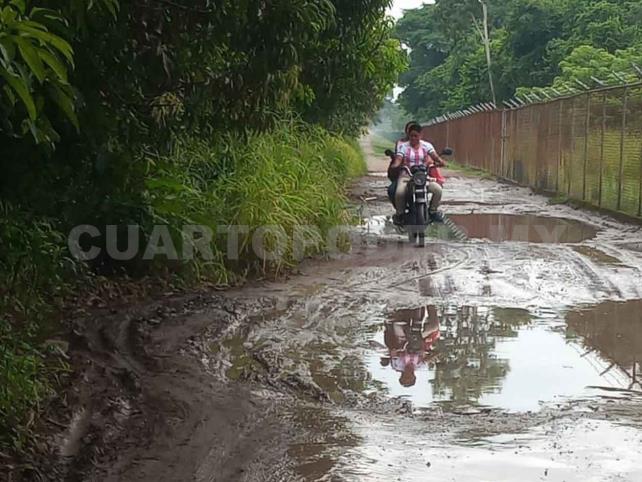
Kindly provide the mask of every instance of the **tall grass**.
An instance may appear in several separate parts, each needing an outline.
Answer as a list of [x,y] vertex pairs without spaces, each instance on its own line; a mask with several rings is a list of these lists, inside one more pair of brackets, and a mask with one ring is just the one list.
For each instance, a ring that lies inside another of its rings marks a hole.
[[295,230],[311,226],[307,233],[312,252],[322,252],[324,248],[323,239],[319,236],[333,226],[347,223],[343,187],[348,180],[366,172],[364,157],[353,142],[333,136],[322,130],[290,121],[271,133],[250,134],[242,138],[229,136],[208,146],[199,141],[183,140],[170,156],[159,161],[160,170],[147,181],[154,218],[175,227],[177,232],[182,224],[199,224],[208,226],[215,232],[222,226],[249,226],[249,232],[241,234],[239,240],[241,264],[225,262],[226,244],[222,236],[217,237],[219,242],[213,245],[216,262],[204,263],[199,260],[187,261],[182,268],[193,275],[224,283],[240,271],[252,270],[280,272],[295,265],[297,261],[290,242],[280,259],[268,263],[258,259],[252,250],[252,238],[258,228],[267,226],[279,228],[290,237]]
[[51,387],[47,382],[46,373],[50,365],[45,363],[46,351],[40,342],[48,330],[47,317],[52,314],[51,308],[71,293],[72,280],[82,275],[82,266],[68,256],[65,236],[54,227],[53,220],[33,217],[26,211],[6,203],[0,203],[0,238],[3,244],[0,256],[0,445],[8,443],[19,445],[25,440],[25,428],[20,422],[25,420],[25,416],[37,408],[40,400],[51,393]]

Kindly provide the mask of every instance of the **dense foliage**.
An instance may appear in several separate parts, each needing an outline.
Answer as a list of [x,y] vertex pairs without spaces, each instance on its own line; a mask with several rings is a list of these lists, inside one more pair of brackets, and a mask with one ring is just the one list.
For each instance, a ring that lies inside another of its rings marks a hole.
[[[635,77],[631,61],[642,67],[642,2],[627,0],[488,0],[492,69],[498,100],[508,99],[518,92],[523,93],[537,87],[555,86],[568,88],[577,87],[576,79],[590,85],[595,85],[592,75],[605,82],[622,82],[614,73],[623,70],[629,73],[628,81]],[[491,100],[483,42],[479,30],[482,18],[481,3],[477,0],[437,0],[435,4],[428,4],[420,9],[408,11],[397,25],[396,35],[411,48],[411,66],[400,82],[407,88],[399,100],[406,110],[416,116],[427,118],[474,104]]]
[[4,441],[19,441],[18,424],[49,391],[44,374],[43,322],[80,283],[90,287],[97,274],[170,275],[181,279],[222,283],[251,269],[282,269],[297,261],[292,252],[274,266],[259,265],[244,241],[240,264],[230,265],[215,244],[215,259],[178,263],[118,263],[106,256],[87,266],[72,258],[66,248],[67,232],[81,223],[99,226],[136,224],[145,240],[155,224],[167,224],[175,236],[182,224],[222,225],[243,222],[253,228],[268,223],[290,229],[298,223],[323,228],[343,220],[343,181],[363,170],[363,160],[351,141],[376,113],[406,62],[406,55],[392,36],[394,26],[384,14],[389,0],[246,0],[0,0],[0,239],[0,423]]

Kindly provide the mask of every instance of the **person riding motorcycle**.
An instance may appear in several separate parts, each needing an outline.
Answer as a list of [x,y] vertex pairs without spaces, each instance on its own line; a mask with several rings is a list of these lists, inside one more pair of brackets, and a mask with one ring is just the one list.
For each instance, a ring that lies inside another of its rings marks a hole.
[[404,136],[398,140],[395,144],[395,149],[393,154],[390,154],[392,158],[388,168],[388,178],[391,183],[388,188],[388,195],[390,202],[394,205],[394,198],[396,190],[398,178],[398,171],[392,168],[395,160],[396,153],[399,151],[401,146],[409,141],[409,130],[411,126],[420,124],[417,121],[413,120],[407,123],[404,128]]
[[439,171],[439,167],[445,167],[446,163],[439,155],[432,144],[421,139],[422,126],[413,123],[408,129],[409,141],[398,145],[394,160],[389,169],[389,176],[397,178],[396,186],[393,203],[397,212],[392,221],[397,225],[403,225],[403,216],[405,211],[408,182],[411,178],[408,168],[424,163],[428,168],[429,182],[427,186],[428,192],[432,194],[432,198],[429,208],[429,215],[432,222],[444,222],[443,216],[438,210],[443,193],[442,186],[445,180]]

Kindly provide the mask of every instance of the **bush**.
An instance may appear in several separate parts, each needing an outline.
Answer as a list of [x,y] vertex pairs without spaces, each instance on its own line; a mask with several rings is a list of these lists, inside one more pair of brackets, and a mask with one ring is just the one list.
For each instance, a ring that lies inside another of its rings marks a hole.
[[198,224],[210,227],[215,232],[219,226],[244,225],[251,229],[240,238],[240,254],[243,264],[231,264],[225,261],[226,244],[220,240],[214,247],[215,261],[204,264],[200,261],[188,261],[183,266],[183,271],[217,282],[227,282],[235,272],[251,269],[278,272],[295,264],[297,260],[290,246],[280,261],[272,263],[260,263],[252,253],[251,240],[257,228],[264,226],[278,226],[289,235],[300,226],[315,226],[319,232],[311,230],[305,234],[316,238],[317,253],[323,251],[323,243],[318,234],[335,225],[344,224],[347,220],[344,208],[346,203],[342,190],[346,181],[365,172],[365,160],[355,144],[332,135],[321,129],[294,122],[285,122],[280,128],[268,133],[249,133],[242,137],[229,136],[213,141],[211,146],[199,140],[183,139],[169,156],[159,160],[157,173],[147,180],[152,217],[155,222],[163,222],[169,224],[176,240],[180,245],[180,227],[186,224]]
[[20,445],[24,439],[23,423],[27,413],[37,408],[42,400],[52,392],[48,377],[44,354],[37,347],[40,340],[49,327],[41,321],[48,318],[71,291],[74,284],[83,273],[82,267],[67,255],[66,237],[55,228],[52,221],[33,217],[26,212],[6,203],[0,203],[0,236],[3,246],[0,256],[0,428],[0,445]]
[[25,337],[24,333],[14,331],[7,319],[0,319],[0,425],[2,429],[0,437],[0,445],[8,445],[20,446],[24,439],[24,424],[27,414],[37,408],[42,400],[51,393],[51,386],[46,375],[46,367],[43,354],[34,349],[33,341]]

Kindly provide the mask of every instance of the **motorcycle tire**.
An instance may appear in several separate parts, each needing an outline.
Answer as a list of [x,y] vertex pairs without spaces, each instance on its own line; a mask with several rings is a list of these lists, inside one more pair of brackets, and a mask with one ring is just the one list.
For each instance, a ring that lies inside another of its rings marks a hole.
[[408,213],[407,212],[406,223],[407,223],[406,228],[408,236],[408,239],[411,244],[416,244],[417,239],[418,235],[416,227],[414,223],[416,219],[416,214],[415,210],[413,206],[411,206]]
[[426,211],[425,206],[421,206],[416,212],[416,218],[415,216],[416,226],[417,231],[416,234],[417,238],[416,241],[418,247],[425,247],[425,241],[426,219]]

